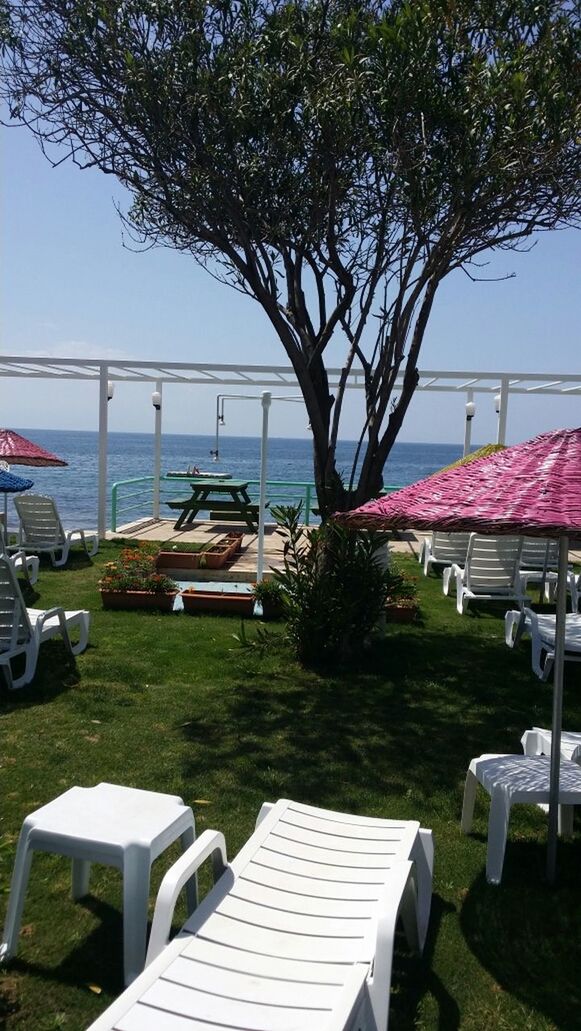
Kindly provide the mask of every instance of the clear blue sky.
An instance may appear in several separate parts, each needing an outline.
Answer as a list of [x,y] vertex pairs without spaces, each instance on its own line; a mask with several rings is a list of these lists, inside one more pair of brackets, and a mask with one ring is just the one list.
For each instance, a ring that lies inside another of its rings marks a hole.
[[[127,206],[127,197],[114,179],[94,170],[82,172],[67,163],[53,170],[25,129],[3,129],[2,133],[1,290],[2,312],[0,346],[4,354],[286,364],[286,357],[259,305],[214,281],[188,257],[162,248],[137,254],[123,246],[122,227],[113,202]],[[542,235],[531,254],[500,253],[485,272],[488,276],[516,272],[518,278],[503,282],[472,284],[463,273],[455,273],[441,287],[425,339],[420,364],[422,368],[575,373],[581,371],[579,348],[579,274],[581,266],[581,233],[566,231]],[[5,426],[94,429],[97,424],[97,388],[86,384],[31,384],[0,379],[1,424]],[[413,441],[455,441],[462,438],[464,396],[422,395],[413,403],[399,439]],[[581,399],[513,398],[509,415],[509,442],[521,440],[550,427],[581,425]],[[168,432],[211,433],[216,389],[173,387],[165,390],[164,427]],[[111,430],[149,431],[152,427],[151,388],[131,384],[118,389],[110,409]],[[301,405],[279,405],[272,411],[273,435],[306,436],[306,422]],[[259,412],[253,405],[233,405],[227,432],[235,434],[259,433]],[[482,443],[495,438],[495,417],[491,398],[479,401],[472,439]],[[355,437],[360,423],[360,397],[350,397],[342,437]]]

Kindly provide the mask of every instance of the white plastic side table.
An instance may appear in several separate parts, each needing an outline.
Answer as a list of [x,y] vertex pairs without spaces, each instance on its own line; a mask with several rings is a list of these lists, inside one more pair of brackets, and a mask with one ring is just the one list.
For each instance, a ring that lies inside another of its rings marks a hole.
[[[502,873],[511,805],[519,803],[549,803],[550,757],[497,754],[485,754],[471,760],[466,778],[461,823],[462,832],[467,834],[471,831],[477,784],[481,784],[491,797],[488,831],[486,874],[489,883],[500,884]],[[560,781],[559,802],[562,809],[562,824],[569,824],[573,812],[564,808],[581,804],[581,766],[563,758],[560,765]]]
[[[195,835],[194,817],[191,808],[184,805],[182,799],[176,796],[104,783],[91,788],[74,787],[25,818],[18,842],[0,958],[4,960],[15,954],[33,852],[43,850],[72,858],[72,897],[77,900],[88,893],[91,862],[97,862],[119,868],[123,875],[124,977],[128,985],[144,967],[151,864],[166,848],[179,838],[183,851],[193,843]],[[192,913],[197,903],[197,885],[193,880],[187,891],[188,912]]]

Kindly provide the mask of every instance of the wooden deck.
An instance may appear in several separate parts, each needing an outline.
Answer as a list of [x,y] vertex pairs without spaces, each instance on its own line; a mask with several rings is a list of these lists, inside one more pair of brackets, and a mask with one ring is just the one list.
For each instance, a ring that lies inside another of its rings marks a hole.
[[[203,570],[198,574],[202,580],[251,582],[256,579],[257,557],[257,535],[246,531],[243,525],[230,522],[221,524],[207,520],[200,520],[186,530],[174,531],[174,520],[162,519],[158,520],[146,519],[121,527],[117,533],[108,532],[107,539],[131,539],[137,541],[163,541],[171,545],[188,542],[199,542],[210,543],[232,530],[244,531],[242,550],[228,567],[220,570]],[[283,537],[276,526],[267,523],[265,537],[264,564],[266,578],[270,569],[282,567]],[[419,549],[423,535],[406,532],[399,535],[400,539],[390,542],[390,550],[418,557]]]

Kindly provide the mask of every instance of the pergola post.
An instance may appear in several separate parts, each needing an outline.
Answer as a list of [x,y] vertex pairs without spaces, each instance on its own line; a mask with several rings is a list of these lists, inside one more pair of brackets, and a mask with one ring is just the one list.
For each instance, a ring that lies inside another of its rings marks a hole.
[[470,452],[472,419],[474,415],[474,407],[473,398],[474,394],[473,390],[468,390],[466,394],[467,401],[465,407],[465,429],[463,451],[463,458]]
[[507,411],[508,407],[509,379],[506,375],[501,378],[500,401],[500,406],[498,414],[497,439],[497,444],[505,445],[506,441]]
[[101,364],[99,374],[99,449],[98,472],[98,497],[97,530],[99,539],[104,539],[106,535],[107,523],[107,470],[108,430],[108,368],[106,364]]
[[161,465],[161,440],[162,418],[162,380],[156,380],[155,390],[152,395],[152,403],[155,410],[154,433],[154,476],[153,499],[153,507],[152,514],[154,519],[159,520],[160,516],[160,487]]
[[262,414],[262,426],[260,476],[259,513],[257,559],[257,582],[261,582],[263,578],[264,566],[264,547],[266,492],[268,445],[268,431],[269,413],[272,397],[270,391],[263,391],[261,396]]

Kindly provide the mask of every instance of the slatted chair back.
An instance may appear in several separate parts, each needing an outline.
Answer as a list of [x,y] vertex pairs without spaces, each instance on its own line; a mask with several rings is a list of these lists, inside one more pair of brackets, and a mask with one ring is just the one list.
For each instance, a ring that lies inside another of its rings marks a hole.
[[13,500],[20,520],[20,541],[23,546],[40,547],[61,546],[66,538],[54,500],[47,496],[31,494],[27,494]]
[[0,556],[0,652],[9,652],[21,647],[32,639],[32,631],[26,607],[18,583],[12,563],[8,557]]
[[503,596],[516,588],[520,594],[520,563],[522,548],[522,538],[511,536],[486,536],[473,533],[470,538],[466,560],[466,587],[471,591]]
[[542,538],[524,537],[520,564],[522,569],[545,572],[548,571],[554,571],[558,569],[558,557],[559,545],[557,540],[551,540],[547,538]]
[[457,564],[463,566],[465,562],[470,537],[470,533],[447,533],[434,531],[432,535],[431,557],[433,563],[439,563],[448,565]]

